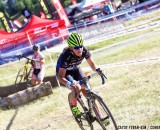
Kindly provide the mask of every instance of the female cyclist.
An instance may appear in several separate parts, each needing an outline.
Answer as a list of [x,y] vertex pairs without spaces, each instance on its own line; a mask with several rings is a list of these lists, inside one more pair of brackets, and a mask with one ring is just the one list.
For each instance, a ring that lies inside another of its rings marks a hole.
[[[94,71],[98,71],[96,72],[101,73],[101,71],[94,62],[91,57],[91,55],[89,51],[83,46],[83,39],[81,35],[77,33],[73,33],[67,38],[68,48],[65,48],[65,49],[60,56],[57,62],[56,71],[58,79],[61,83],[70,89],[71,89],[72,93],[71,102],[72,110],[75,115],[76,116],[80,116],[80,111],[78,110],[76,97],[75,94],[73,87],[76,88],[76,89],[78,93],[82,92],[85,97],[86,97],[87,94],[85,89],[84,88],[84,84],[80,85],[77,81],[81,80],[86,77],[86,76],[82,70],[79,65],[80,65],[83,59],[85,58],[87,62],[92,69]],[[70,77],[72,76],[73,78]]]

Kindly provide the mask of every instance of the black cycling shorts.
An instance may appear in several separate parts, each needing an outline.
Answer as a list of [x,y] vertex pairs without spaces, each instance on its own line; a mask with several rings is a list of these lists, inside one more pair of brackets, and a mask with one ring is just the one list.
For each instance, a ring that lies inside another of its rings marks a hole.
[[[68,75],[72,76],[74,80],[79,81],[77,80],[82,80],[85,76],[86,78],[86,76],[82,70],[79,66],[75,67],[73,69],[69,70],[66,71],[65,79],[66,77],[66,80]],[[58,74],[58,70],[57,68],[57,72]]]

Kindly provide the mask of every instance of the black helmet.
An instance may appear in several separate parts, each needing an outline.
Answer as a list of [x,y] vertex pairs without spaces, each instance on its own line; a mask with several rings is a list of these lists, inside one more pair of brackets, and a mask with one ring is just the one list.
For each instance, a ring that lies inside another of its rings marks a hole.
[[36,51],[40,49],[40,46],[35,44],[33,47],[33,50]]

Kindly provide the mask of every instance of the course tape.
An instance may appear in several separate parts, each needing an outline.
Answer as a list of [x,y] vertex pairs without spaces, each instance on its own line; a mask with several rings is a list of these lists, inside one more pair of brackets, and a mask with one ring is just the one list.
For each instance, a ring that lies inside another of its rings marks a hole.
[[[130,61],[120,62],[111,64],[97,65],[101,68],[108,68],[122,66],[134,65],[143,63],[150,62],[159,61],[160,59],[160,57],[155,57],[146,59],[134,60]],[[87,70],[91,68],[90,67],[86,67],[83,69]]]
[[[152,58],[145,59],[135,60],[122,62],[116,63],[111,64],[99,65],[100,68],[108,68],[121,66],[125,66],[130,65],[143,63],[150,62],[159,61],[160,59],[160,57],[154,57]],[[14,77],[17,75],[15,74],[7,77],[1,78],[0,77],[0,81],[3,80]],[[91,69],[88,67],[84,67],[85,70]],[[49,65],[52,66],[52,64]]]

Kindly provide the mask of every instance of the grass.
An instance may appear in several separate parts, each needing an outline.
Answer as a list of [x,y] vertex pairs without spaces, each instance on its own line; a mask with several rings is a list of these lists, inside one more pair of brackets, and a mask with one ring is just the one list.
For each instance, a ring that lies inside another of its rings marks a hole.
[[[158,16],[160,16],[160,11],[156,11],[158,12],[155,12],[148,14],[142,16],[129,21],[128,21],[124,23],[124,26],[129,26],[134,24],[137,23],[150,19],[155,18]],[[152,20],[152,22],[159,20],[159,18]]]
[[[143,125],[147,126],[154,125],[158,125],[160,120],[159,116],[160,112],[160,104],[158,103],[160,96],[160,91],[159,84],[160,86],[159,80],[160,81],[158,72],[160,63],[158,62],[154,62],[150,63],[143,64],[130,66],[111,68],[104,70],[107,72],[108,80],[107,84],[102,86],[98,86],[95,84],[100,84],[100,78],[95,77],[91,81],[93,91],[101,95],[104,100],[108,105],[112,112],[116,120],[118,125],[128,125],[126,126],[133,125]],[[11,130],[30,130],[28,129],[37,130],[44,129],[65,130],[63,129],[70,130],[78,130],[77,126],[71,115],[71,114],[67,100],[67,95],[69,92],[69,90],[65,88],[55,88],[52,95],[39,99],[26,105],[20,107],[16,109],[5,110],[0,110],[0,129],[5,130],[9,125],[14,115],[15,117],[11,126]]]
[[86,47],[90,50],[94,50],[105,47],[106,46],[111,45],[118,42],[123,41],[123,40],[135,37],[148,32],[152,31],[154,29],[150,29],[150,30],[137,32],[130,34],[122,36],[117,37],[110,39],[100,42],[90,45],[89,45]]
[[[117,50],[113,52],[113,51],[106,53],[105,52],[97,57],[94,58],[94,61],[99,64],[103,64],[119,62],[123,61],[140,59],[149,58],[155,57],[160,55],[160,50],[159,52],[160,46],[160,38],[157,34],[157,36],[153,38],[149,38],[145,40],[137,42],[136,44],[132,45],[125,46],[121,49]],[[83,62],[82,66],[86,66],[88,64],[85,62]]]

